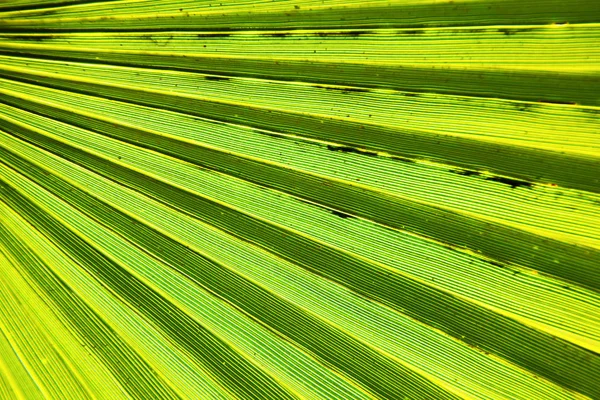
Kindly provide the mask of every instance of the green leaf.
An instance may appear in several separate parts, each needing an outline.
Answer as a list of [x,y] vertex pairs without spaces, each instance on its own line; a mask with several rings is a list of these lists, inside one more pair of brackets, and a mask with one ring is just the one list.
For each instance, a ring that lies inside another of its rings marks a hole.
[[116,399],[259,399],[299,398],[316,399],[579,399],[600,397],[600,39],[600,3],[588,1],[528,0],[289,1],[209,2],[201,0],[17,1],[0,5],[0,399]]

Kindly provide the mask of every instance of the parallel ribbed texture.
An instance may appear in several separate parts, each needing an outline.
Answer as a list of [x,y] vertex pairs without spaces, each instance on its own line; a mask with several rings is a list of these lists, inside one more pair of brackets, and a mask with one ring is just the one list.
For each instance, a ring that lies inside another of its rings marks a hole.
[[0,399],[228,399],[369,399],[600,399],[600,2],[585,0],[521,0],[287,1],[122,0],[110,1],[16,0],[0,3]]

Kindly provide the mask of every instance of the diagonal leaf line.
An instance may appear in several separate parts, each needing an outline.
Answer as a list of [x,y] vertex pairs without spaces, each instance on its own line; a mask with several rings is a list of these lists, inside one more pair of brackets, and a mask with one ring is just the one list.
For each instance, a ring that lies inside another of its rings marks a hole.
[[[84,159],[75,155],[82,151],[60,143],[60,154],[97,172],[159,200],[197,217],[240,237],[252,238],[254,242],[316,273],[343,284],[361,294],[400,309],[417,319],[482,348],[506,357],[523,366],[570,387],[579,381],[581,374],[593,374],[592,370],[583,366],[582,362],[600,362],[600,358],[594,356],[590,358],[587,351],[567,343],[561,343],[555,338],[531,328],[527,328],[516,322],[411,280],[365,263],[356,258],[321,246],[307,238],[279,233],[277,228],[264,223],[256,224],[252,218],[220,206],[216,208],[205,200],[152,178],[116,165],[111,166],[110,172],[106,173],[105,161],[94,161],[96,156],[87,153]],[[556,367],[557,361],[553,361],[553,369],[548,369],[547,357],[562,361],[565,365],[563,372],[558,377]],[[511,345],[510,343],[536,343],[539,350],[533,359],[530,354],[534,349]],[[426,307],[418,299],[430,298],[434,304],[444,304],[444,307]],[[485,325],[473,325],[472,320],[485,321]],[[242,221],[248,221],[247,234],[242,230],[245,226]],[[419,308],[407,309],[407,304],[419,305]],[[346,272],[351,265],[353,272],[350,276]],[[299,253],[293,249],[305,249],[306,253]],[[440,325],[440,313],[446,316]],[[489,333],[490,327],[494,333],[493,337]],[[49,143],[47,136],[43,141]],[[592,393],[596,389],[589,387]]]
[[[276,328],[317,355],[326,362],[348,373],[355,370],[352,374],[357,380],[362,381],[375,392],[385,397],[391,395],[382,384],[382,377],[374,371],[386,371],[404,384],[416,385],[413,390],[433,390],[437,397],[446,396],[407,369],[389,361],[364,345],[300,310],[279,300],[270,293],[253,285],[225,268],[219,266],[200,256],[182,244],[166,238],[142,224],[137,223],[113,208],[102,210],[108,207],[74,188],[62,189],[60,194],[63,199],[65,194],[80,194],[71,202],[86,210],[98,210],[94,214],[96,218],[111,215],[110,221],[103,221],[113,229],[171,265],[178,266],[178,269],[226,299],[262,321],[268,326]],[[339,354],[354,354],[353,359],[361,358],[365,359],[365,363],[347,364]],[[378,369],[371,369],[375,364]]]

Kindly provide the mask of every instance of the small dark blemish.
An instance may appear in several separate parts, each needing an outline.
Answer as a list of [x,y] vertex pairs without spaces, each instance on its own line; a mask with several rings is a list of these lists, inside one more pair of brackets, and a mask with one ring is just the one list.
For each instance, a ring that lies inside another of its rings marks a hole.
[[294,5],[294,8],[297,10],[301,9],[300,8],[300,6],[296,5]]
[[284,37],[288,36],[288,33],[275,33],[271,34],[266,34],[260,36],[271,37]]
[[329,31],[317,32],[313,34],[314,36],[323,37],[328,37],[339,36],[343,37],[354,36],[358,36],[366,34],[373,33],[373,31],[363,30],[357,30],[355,31]]
[[495,176],[493,177],[489,177],[485,179],[487,180],[497,182],[505,184],[510,185],[513,189],[521,186],[526,187],[532,187],[533,185],[532,183],[524,181],[507,178]]
[[553,100],[541,99],[537,101],[542,103],[557,104],[570,105],[574,105],[577,103],[573,102],[557,100]]
[[55,10],[49,10],[38,13],[38,16],[47,16],[56,14],[58,12]]
[[331,151],[338,151],[348,153],[354,153],[368,156],[373,157],[378,157],[377,153],[373,152],[360,150],[352,147],[344,146],[339,146],[327,145],[327,149]]
[[265,135],[273,138],[280,139],[285,139],[285,137],[280,135],[280,134],[267,131],[264,131],[256,129],[252,129],[252,131],[258,134]]
[[424,33],[424,31],[422,30],[405,30],[407,31],[403,31],[399,32],[408,35],[419,35]]
[[342,88],[342,93],[348,93],[352,92],[359,93],[369,92],[370,91],[369,89],[357,88],[344,88],[343,90]]
[[416,161],[408,158],[397,156],[390,156],[391,159],[394,160],[407,163],[416,163]]
[[372,33],[371,31],[366,31],[362,30],[364,31],[356,31],[346,32],[347,35],[356,37],[357,36],[364,35]]
[[211,34],[198,34],[197,37],[200,38],[212,38],[227,37],[231,36],[231,34],[221,33],[213,33]]
[[530,103],[514,103],[514,107],[519,111],[530,111],[533,106],[534,108],[534,105]]
[[468,29],[470,30],[466,30],[466,33],[483,33],[488,31],[485,29]]
[[503,28],[505,29],[498,29],[498,32],[508,36],[514,35],[517,33],[525,32],[529,32],[533,30],[532,28],[524,29],[509,29]]
[[10,39],[29,41],[41,41],[46,40],[53,39],[57,38],[53,35],[38,35],[34,36],[22,35],[13,35],[9,36],[1,36]]
[[451,170],[448,172],[450,172],[465,176],[480,176],[481,174],[480,172],[472,170]]
[[370,90],[369,89],[359,88],[346,88],[330,87],[324,86],[316,85],[313,87],[328,90],[340,91],[343,93],[347,94],[353,92],[370,92]]
[[419,97],[420,95],[419,93],[405,92],[407,93],[402,93],[403,96],[408,97]]
[[218,76],[205,76],[204,78],[205,80],[214,81],[227,81],[231,80],[231,78]]
[[349,218],[356,218],[351,215],[345,213],[334,210],[331,210],[331,212],[332,214],[344,219]]
[[505,266],[498,262],[494,261],[489,261],[489,263],[493,265],[501,268],[505,268]]

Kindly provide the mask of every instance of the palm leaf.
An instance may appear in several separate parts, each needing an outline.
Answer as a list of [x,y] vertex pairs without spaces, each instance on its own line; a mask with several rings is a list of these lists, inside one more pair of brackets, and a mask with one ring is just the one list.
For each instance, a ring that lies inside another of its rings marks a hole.
[[204,0],[119,0],[109,1],[13,0],[0,5],[0,398],[111,399],[314,398],[347,399],[565,399],[600,398],[600,24],[600,3],[587,0],[534,0],[270,1],[212,3]]

